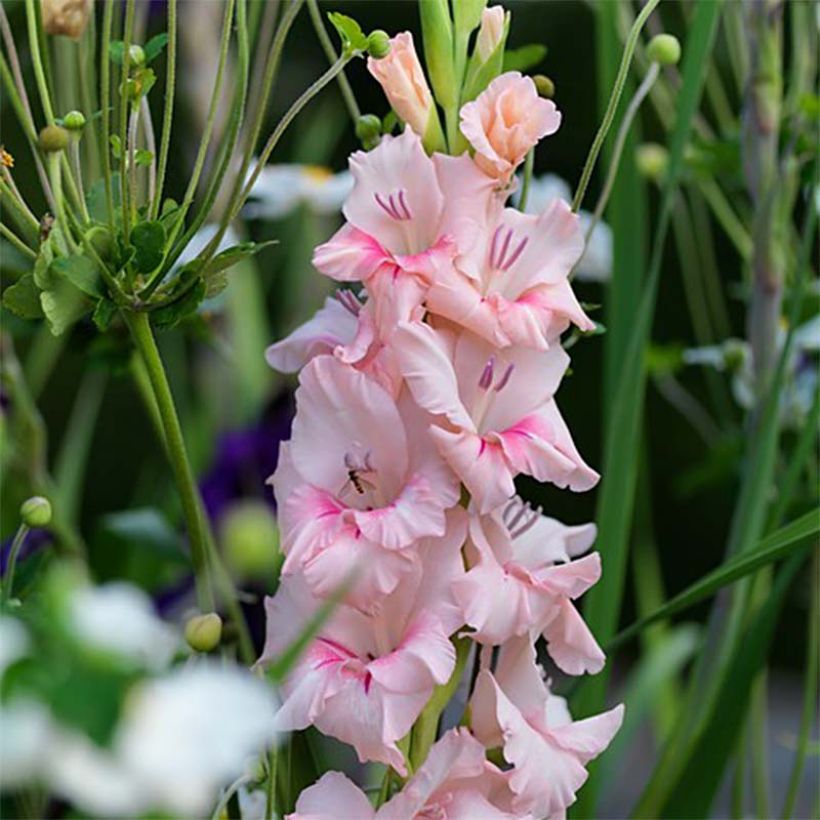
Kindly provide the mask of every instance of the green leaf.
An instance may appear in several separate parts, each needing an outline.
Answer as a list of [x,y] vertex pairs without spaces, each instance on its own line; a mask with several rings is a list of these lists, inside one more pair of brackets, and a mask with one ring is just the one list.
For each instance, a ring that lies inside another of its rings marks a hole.
[[[104,180],[99,178],[90,187],[86,195],[86,203],[91,219],[99,224],[108,224],[110,221],[107,204]],[[121,219],[119,173],[114,173],[111,180],[114,211],[114,220]]]
[[40,290],[35,283],[33,273],[29,272],[25,274],[16,282],[4,290],[2,296],[2,303],[4,307],[19,317],[25,319],[38,319],[44,316],[40,301]]
[[157,268],[163,260],[166,240],[166,231],[161,221],[144,221],[137,224],[131,232],[130,241],[135,250],[134,265],[140,273],[148,274]]
[[159,34],[158,34],[148,40],[144,47],[146,62],[149,63],[155,59],[162,51],[166,46],[169,40],[169,35],[164,32]]
[[762,567],[777,562],[810,545],[805,542],[820,532],[820,508],[816,508],[765,538],[754,550],[736,556],[703,577],[650,614],[623,630],[605,645],[605,650],[610,651],[656,622],[670,617],[696,604],[729,584],[749,575]]
[[245,242],[221,252],[215,256],[198,272],[206,286],[206,298],[211,298],[223,290],[227,285],[226,271],[240,262],[253,256],[269,245],[276,244],[275,240],[260,243]]
[[41,305],[53,336],[61,335],[86,313],[89,307],[89,302],[77,288],[68,281],[57,282],[52,288],[42,292],[40,297]]
[[156,327],[160,329],[170,329],[195,312],[206,296],[206,285],[202,279],[197,279],[196,283],[192,286],[177,300],[152,312],[151,316]]
[[503,66],[506,42],[509,31],[510,15],[506,14],[503,33],[495,49],[485,62],[481,62],[476,50],[469,61],[461,97],[462,104],[473,100],[504,70]]
[[503,72],[514,71],[525,72],[533,68],[543,61],[547,54],[548,48],[542,44],[528,44],[515,49],[507,50],[503,58]]
[[137,166],[143,166],[141,167],[149,166],[153,160],[154,156],[153,152],[146,149],[138,149],[135,153],[135,162]]
[[68,257],[59,257],[53,260],[50,267],[50,274],[58,280],[67,280],[84,293],[93,297],[102,297],[104,293],[96,264],[86,256],[76,254]]
[[122,147],[121,142],[119,136],[115,135],[110,135],[109,140],[113,156],[117,159],[121,159],[122,155]]
[[93,313],[92,318],[96,326],[101,332],[105,332],[108,328],[112,319],[116,312],[116,305],[109,300],[102,298],[98,303]]
[[120,40],[116,40],[114,41],[110,41],[108,45],[109,58],[117,65],[122,65],[124,56],[124,42]]
[[338,12],[331,12],[327,14],[329,20],[339,34],[344,52],[349,55],[358,52],[364,52],[367,48],[367,38],[360,26],[353,18]]

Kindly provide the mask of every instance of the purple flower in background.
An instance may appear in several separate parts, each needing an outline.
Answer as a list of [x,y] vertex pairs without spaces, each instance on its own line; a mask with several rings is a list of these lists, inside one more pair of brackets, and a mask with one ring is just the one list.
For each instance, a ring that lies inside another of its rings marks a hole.
[[[18,562],[21,562],[52,542],[52,535],[48,530],[42,529],[32,529],[26,534],[20,551],[18,555]],[[10,553],[13,540],[13,536],[5,540],[0,547],[0,576],[5,577]]]

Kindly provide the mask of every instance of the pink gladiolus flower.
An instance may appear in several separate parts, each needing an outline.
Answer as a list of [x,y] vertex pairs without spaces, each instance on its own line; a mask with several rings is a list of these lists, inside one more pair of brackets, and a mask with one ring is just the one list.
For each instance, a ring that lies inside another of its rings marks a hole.
[[562,671],[574,675],[599,672],[606,661],[604,655],[571,602],[600,578],[600,559],[597,553],[571,560],[586,551],[595,539],[596,529],[592,524],[570,527],[530,509],[516,497],[501,510],[489,516],[471,519],[467,552],[471,568],[465,577],[454,584],[454,593],[463,610],[466,623],[477,631],[469,634],[477,642],[500,645],[514,637],[543,632],[551,655]]
[[544,349],[564,331],[571,322],[583,330],[592,330],[594,325],[583,312],[570,286],[568,274],[584,252],[584,242],[577,215],[562,201],[555,199],[541,216],[528,215],[510,208],[504,209],[482,234],[472,250],[458,260],[457,264],[443,269],[433,281],[426,300],[429,310],[472,330],[499,347],[517,344]]
[[501,5],[484,8],[481,17],[481,24],[476,39],[476,52],[481,62],[485,63],[497,48],[503,35],[506,22],[507,14]]
[[408,32],[403,32],[390,39],[390,53],[381,59],[368,58],[367,64],[369,72],[381,85],[394,111],[418,136],[424,136],[433,107],[433,98],[415,49],[412,34]]
[[[393,591],[370,615],[346,605],[337,606],[285,683],[284,701],[277,718],[277,728],[283,731],[302,729],[312,724],[321,731],[353,746],[362,761],[372,760],[387,763],[403,774],[406,770],[403,756],[395,743],[407,733],[429,699],[435,685],[447,682],[455,666],[455,651],[448,637],[461,623],[459,611],[450,592],[451,583],[464,573],[460,550],[466,527],[464,511],[452,510],[447,537],[418,542],[418,560]],[[312,595],[302,575],[285,576],[275,596],[266,600],[268,631],[261,664],[274,659],[286,649],[314,615],[321,602]]]
[[560,126],[561,116],[553,102],[540,97],[532,80],[512,70],[497,77],[475,100],[464,105],[461,110],[461,131],[475,150],[475,162],[489,175],[506,184],[516,167],[523,161],[527,153],[542,137],[555,133]]
[[431,749],[426,760],[402,790],[377,811],[373,809],[362,790],[339,772],[330,772],[302,793],[297,802],[295,812],[287,820],[334,820],[341,817],[359,820],[411,820],[436,817],[440,820],[513,820],[524,820],[531,816],[512,811],[512,795],[507,782],[508,776],[486,761],[482,745],[465,729],[454,729],[445,734]]
[[535,661],[535,651],[528,637],[512,639],[502,647],[494,674],[485,668],[480,673],[471,702],[472,728],[487,748],[502,746],[505,759],[513,766],[508,784],[516,796],[514,804],[517,809],[531,812],[538,817],[551,816],[562,812],[575,801],[575,794],[587,779],[586,764],[605,750],[623,721],[623,705],[586,720],[573,722],[564,699],[551,694]]
[[443,457],[470,492],[478,512],[486,514],[515,495],[514,478],[519,472],[578,491],[593,487],[599,475],[585,464],[574,445],[553,397],[570,359],[558,344],[544,351],[512,346],[499,351],[474,334],[445,327],[437,329],[422,323],[403,323],[394,335],[394,350],[400,370],[419,405],[438,417],[429,431]]
[[272,481],[279,506],[283,550],[286,555],[283,573],[302,572],[316,595],[329,595],[352,566],[359,570],[348,600],[365,609],[392,590],[414,561],[412,546],[418,539],[445,534],[447,509],[456,504],[459,496],[458,483],[432,446],[424,446],[428,417],[413,404],[406,390],[397,404],[384,388],[360,372],[330,356],[318,356],[302,370],[296,397],[297,410],[290,442],[282,444],[279,465]]

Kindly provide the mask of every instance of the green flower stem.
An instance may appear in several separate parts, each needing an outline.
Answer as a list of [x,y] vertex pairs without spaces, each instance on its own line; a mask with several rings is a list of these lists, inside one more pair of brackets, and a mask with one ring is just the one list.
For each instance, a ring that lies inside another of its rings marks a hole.
[[191,556],[195,577],[198,604],[202,612],[213,611],[215,603],[205,529],[206,525],[201,514],[197,488],[187,453],[181,427],[165,371],[153,334],[147,314],[123,312],[123,316],[128,326],[137,349],[145,365],[162,422],[168,455],[180,495],[188,532]]
[[10,599],[13,591],[14,576],[18,557],[27,535],[30,530],[26,524],[21,523],[13,539],[8,558],[7,568],[5,578],[3,579],[2,598],[3,603],[7,603]]
[[140,106],[137,104],[132,106],[129,116],[128,122],[127,153],[127,160],[129,180],[128,189],[129,202],[128,206],[131,219],[137,220],[137,175],[136,156],[139,122]]
[[62,177],[60,161],[60,156],[57,154],[52,154],[47,157],[50,180],[55,199],[57,221],[61,229],[61,234],[67,245],[68,250],[73,253],[78,248],[70,231],[62,191]]
[[151,162],[148,168],[148,199],[149,203],[153,203],[156,197],[156,178],[157,174],[156,159],[156,146],[153,122],[147,98],[143,97],[140,102],[140,113],[143,125],[146,147],[152,156]]
[[47,124],[51,125],[54,121],[54,114],[40,50],[40,42],[38,34],[38,18],[34,0],[25,0],[27,26],[31,59],[42,107]]
[[266,784],[266,789],[265,820],[272,820],[277,817],[276,804],[278,757],[278,750],[275,743],[273,744],[267,754],[268,766],[267,764],[268,774]]
[[113,36],[113,10],[114,0],[105,0],[102,29],[102,44],[100,64],[100,90],[102,146],[102,167],[109,227],[114,234],[114,206],[110,140],[111,132],[110,99],[111,95],[110,62],[109,46]]
[[160,212],[163,191],[170,146],[170,138],[173,119],[176,73],[177,25],[177,0],[168,0],[167,11],[168,35],[165,92],[163,116],[158,163],[157,178],[155,195],[151,202],[150,211],[150,219],[156,219]]
[[647,19],[658,4],[660,0],[648,0],[635,21],[626,42],[622,58],[607,108],[602,122],[588,154],[572,204],[572,211],[577,212],[580,208],[600,151],[614,119],[617,108],[627,77],[633,54],[641,32]]
[[7,169],[3,169],[4,173],[0,173],[0,201],[7,207],[19,229],[33,242],[38,241],[39,231],[39,223],[25,203],[20,197],[16,189],[12,187],[10,176],[7,176]]
[[600,220],[606,207],[616,179],[625,143],[633,122],[642,104],[659,76],[660,68],[658,63],[652,63],[643,80],[637,89],[625,112],[617,134],[605,182],[594,211],[593,216],[585,236],[585,245],[589,243],[592,233]]
[[91,222],[85,199],[82,170],[80,158],[79,141],[72,137],[69,147],[70,160],[73,171],[74,180],[77,190],[81,212],[85,223]]
[[[331,65],[335,63],[338,58],[335,48],[323,22],[317,0],[307,0],[309,13],[321,45]],[[361,115],[361,110],[358,104],[351,86],[343,70],[336,79],[343,99],[354,124],[356,123]]]
[[534,147],[527,154],[524,166],[523,175],[523,180],[520,199],[518,207],[521,212],[525,212],[533,173],[534,161]]
[[729,239],[731,240],[743,261],[747,262],[751,259],[753,247],[752,239],[718,185],[712,178],[703,178],[698,180],[698,186],[704,198]]
[[37,259],[37,253],[12,232],[7,226],[0,222],[0,234],[8,241],[19,251],[25,255],[33,259]]
[[[122,229],[125,245],[129,242],[131,219],[129,188],[129,182],[126,164],[128,140],[128,117],[131,103],[128,97],[127,90],[130,66],[130,48],[133,38],[134,17],[135,11],[135,0],[126,0],[121,81],[119,92],[119,118],[118,127],[120,146],[120,185],[122,220]],[[110,146],[106,146],[106,150],[110,150]]]

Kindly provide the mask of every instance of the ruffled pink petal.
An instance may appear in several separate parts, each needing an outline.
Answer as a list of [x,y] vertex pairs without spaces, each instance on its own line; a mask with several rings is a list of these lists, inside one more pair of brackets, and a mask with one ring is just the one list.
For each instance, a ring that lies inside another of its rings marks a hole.
[[294,813],[287,815],[285,820],[338,820],[338,818],[348,818],[358,820],[371,820],[375,816],[375,812],[365,793],[342,773],[333,771],[325,774],[313,785],[302,791],[297,801]]
[[559,605],[558,612],[542,631],[546,641],[549,654],[561,670],[570,675],[597,674],[605,665],[605,655],[581,616],[571,602],[564,599]]
[[602,753],[609,745],[615,735],[622,725],[625,707],[621,704],[606,712],[583,720],[573,722],[550,730],[553,741],[562,748],[575,754],[584,765]]
[[337,281],[366,281],[383,266],[391,264],[391,256],[373,237],[349,224],[345,224],[326,242],[316,247],[312,260],[313,264],[319,272]]
[[601,560],[597,552],[564,564],[560,564],[542,569],[535,575],[541,588],[556,596],[562,596],[575,600],[599,580],[601,573]]
[[591,547],[597,535],[597,527],[593,524],[568,526],[557,520],[546,516],[539,516],[536,523],[515,538],[515,556],[517,561],[532,569],[558,562],[569,562],[571,558],[581,555]]

